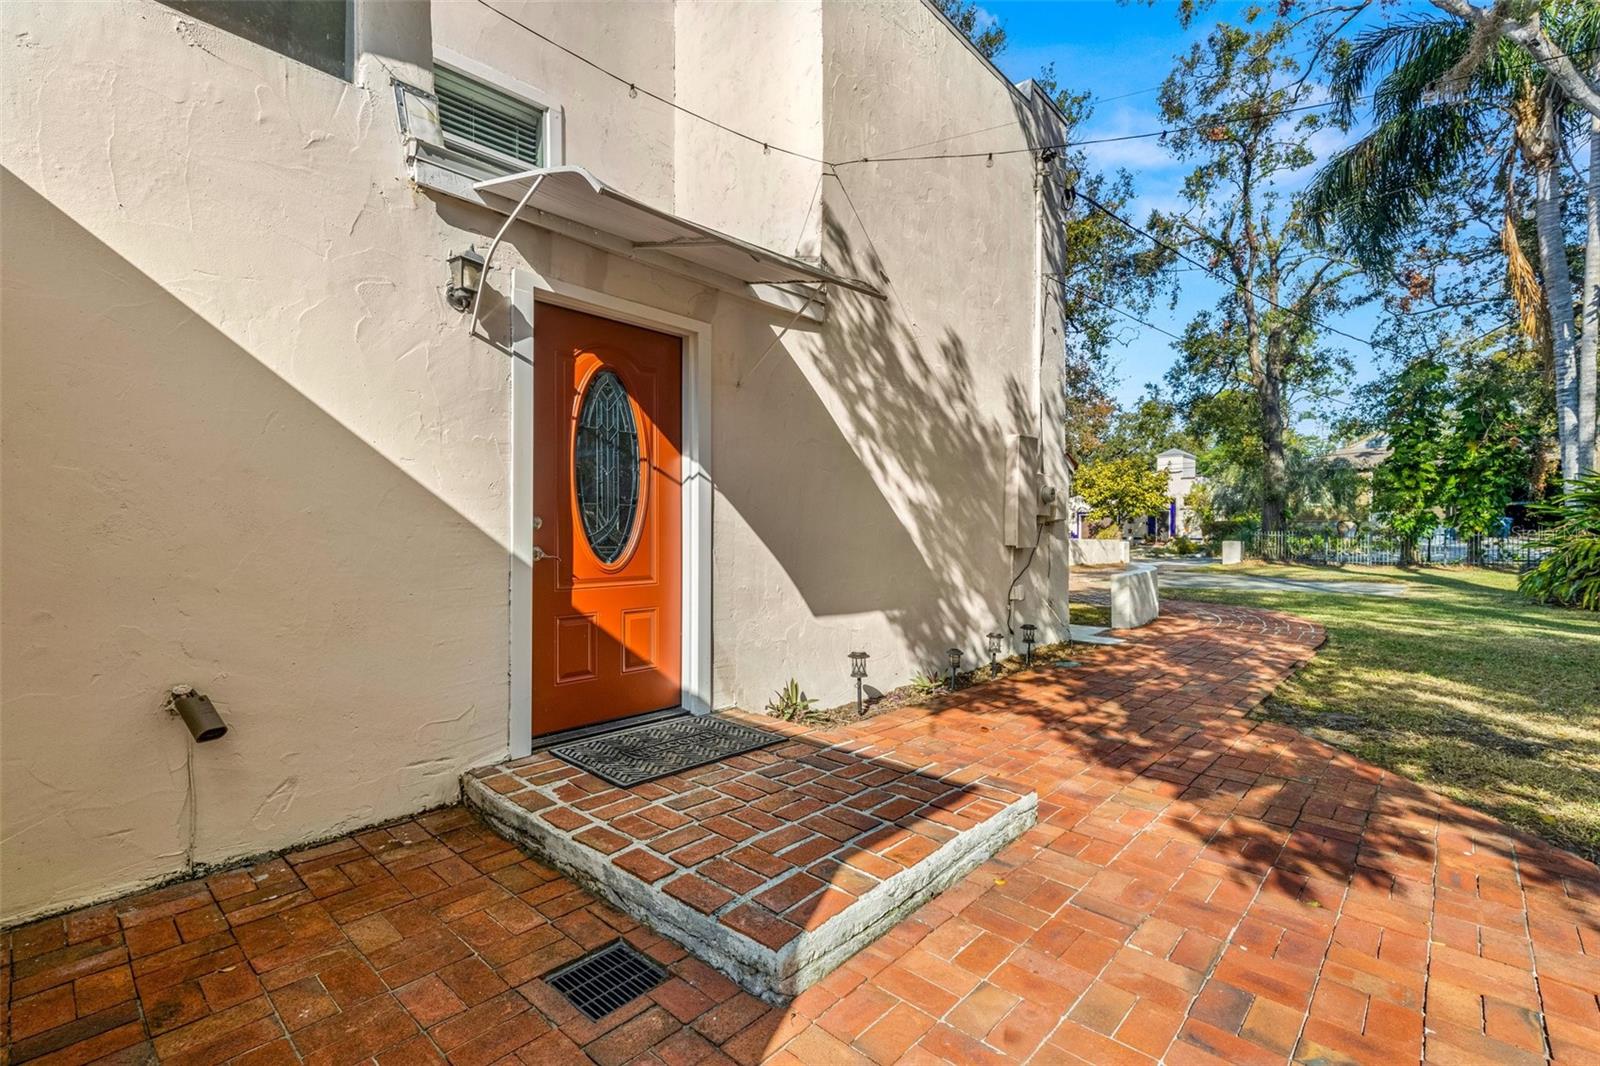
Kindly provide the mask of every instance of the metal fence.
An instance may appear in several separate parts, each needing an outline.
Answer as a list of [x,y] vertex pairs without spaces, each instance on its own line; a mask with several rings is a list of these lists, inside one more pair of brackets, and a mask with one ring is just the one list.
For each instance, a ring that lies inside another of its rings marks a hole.
[[1451,531],[1442,531],[1409,544],[1394,534],[1383,532],[1362,532],[1343,534],[1331,531],[1284,531],[1243,535],[1244,555],[1270,562],[1289,562],[1319,565],[1392,565],[1437,566],[1464,565],[1503,569],[1520,569],[1538,560],[1545,552],[1533,538],[1514,535],[1503,537],[1480,536],[1462,537]]

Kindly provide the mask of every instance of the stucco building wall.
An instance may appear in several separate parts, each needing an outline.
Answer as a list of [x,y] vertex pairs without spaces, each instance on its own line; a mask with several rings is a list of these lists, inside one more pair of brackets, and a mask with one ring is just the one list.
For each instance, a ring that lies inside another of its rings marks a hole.
[[[908,168],[826,167],[731,138],[622,86],[472,4],[390,3],[346,83],[145,0],[87,5],[9,4],[3,10],[0,350],[0,572],[0,921],[60,908],[214,863],[452,800],[460,771],[507,751],[510,508],[512,385],[506,352],[472,338],[442,297],[448,255],[495,232],[503,216],[414,184],[397,128],[392,75],[426,87],[434,47],[473,57],[553,96],[564,110],[563,156],[654,205],[887,284],[889,300],[831,293],[824,326],[524,224],[510,232],[485,291],[485,333],[506,336],[511,269],[521,267],[712,325],[713,705],[757,707],[791,675],[826,703],[847,697],[847,650],[870,650],[874,684],[892,688],[955,642],[969,649],[1005,615],[1007,585],[1028,554],[1000,543],[1006,435],[1057,426],[1059,326],[1041,292],[1033,155]],[[882,151],[1017,120],[979,140],[1008,146],[1051,117],[1006,84],[922,3],[745,5],[650,2],[606,6],[503,2],[504,9],[664,96],[822,159]],[[212,694],[232,731],[196,749],[160,704],[179,681]],[[1050,625],[1044,598],[1065,578],[1058,527],[1049,527],[1023,580],[1017,618]],[[1060,453],[1046,428],[1046,464]]]

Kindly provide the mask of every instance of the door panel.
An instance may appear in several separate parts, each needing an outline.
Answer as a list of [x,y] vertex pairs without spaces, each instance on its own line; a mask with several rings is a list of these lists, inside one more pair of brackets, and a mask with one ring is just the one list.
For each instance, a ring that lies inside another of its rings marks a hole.
[[547,557],[533,562],[533,733],[539,735],[679,705],[681,697],[681,343],[677,338],[561,308],[540,304],[535,314],[534,543]]

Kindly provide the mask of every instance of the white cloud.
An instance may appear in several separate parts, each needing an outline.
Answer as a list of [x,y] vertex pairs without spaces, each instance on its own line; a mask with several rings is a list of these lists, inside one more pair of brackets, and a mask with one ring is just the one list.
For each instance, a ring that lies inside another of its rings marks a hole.
[[1110,170],[1124,166],[1138,176],[1149,170],[1176,170],[1176,165],[1156,137],[1140,136],[1162,128],[1160,116],[1153,108],[1134,105],[1118,106],[1095,114],[1089,125],[1077,134],[1077,140],[1102,142],[1084,145],[1084,150],[1091,164],[1098,168]]

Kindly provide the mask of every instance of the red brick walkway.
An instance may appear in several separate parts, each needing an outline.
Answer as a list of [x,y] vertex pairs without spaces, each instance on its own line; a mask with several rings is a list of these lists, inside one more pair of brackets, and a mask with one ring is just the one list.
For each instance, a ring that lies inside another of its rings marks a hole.
[[[769,1007],[506,844],[457,808],[267,862],[20,928],[0,943],[10,1062],[306,1062],[623,1063],[1075,1062],[1600,1061],[1600,874],[1595,867],[1280,726],[1243,715],[1322,639],[1315,627],[1254,611],[1181,605],[1125,645],[1098,652],[1090,669],[1028,676],[967,693],[952,707],[892,712],[829,738],[864,754],[943,762],[953,757],[1037,789],[1041,824],[788,1006]],[[620,932],[668,965],[674,979],[598,1024],[585,1022],[539,976]]]

